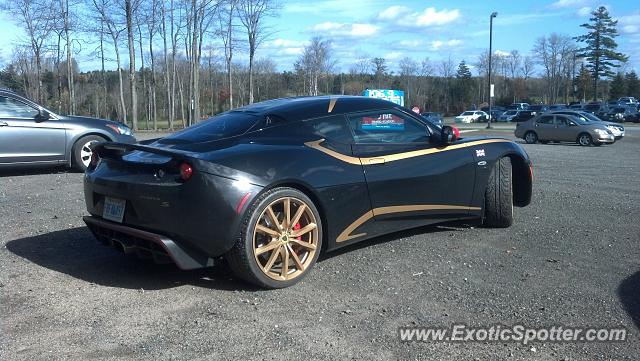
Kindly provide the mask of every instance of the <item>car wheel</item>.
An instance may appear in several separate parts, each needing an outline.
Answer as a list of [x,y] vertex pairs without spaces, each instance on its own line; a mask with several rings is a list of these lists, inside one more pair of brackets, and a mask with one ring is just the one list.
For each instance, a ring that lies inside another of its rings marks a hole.
[[526,143],[530,144],[534,144],[538,141],[538,137],[536,133],[532,131],[528,131],[525,135],[524,140],[525,138]]
[[494,166],[489,178],[485,192],[485,203],[483,224],[487,227],[504,228],[511,226],[513,218],[512,171],[511,161],[507,156],[498,160]]
[[592,138],[589,134],[585,133],[581,133],[578,137],[577,142],[579,145],[584,146],[589,146],[593,143]]
[[80,172],[84,172],[88,166],[91,160],[92,153],[91,146],[96,143],[106,141],[105,139],[99,136],[90,135],[83,137],[76,141],[73,148],[73,167]]
[[266,192],[255,201],[247,212],[241,231],[234,247],[227,253],[226,258],[235,274],[246,281],[262,287],[271,288],[282,288],[290,286],[301,280],[313,267],[319,255],[322,245],[322,225],[320,216],[314,204],[304,193],[292,188],[275,188]]

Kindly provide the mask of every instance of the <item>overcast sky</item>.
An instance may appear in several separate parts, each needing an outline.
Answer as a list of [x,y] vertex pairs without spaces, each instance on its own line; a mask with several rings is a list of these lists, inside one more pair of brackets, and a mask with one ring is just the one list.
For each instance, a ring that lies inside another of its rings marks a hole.
[[[338,70],[347,71],[356,60],[362,58],[383,57],[389,63],[391,70],[395,70],[400,58],[409,57],[419,61],[425,58],[437,61],[451,57],[456,63],[463,59],[472,64],[476,62],[479,54],[488,48],[489,36],[489,15],[495,10],[499,15],[494,19],[493,38],[495,52],[507,52],[517,48],[524,56],[529,53],[536,38],[555,32],[571,36],[582,35],[586,30],[578,26],[588,20],[589,14],[596,6],[606,5],[613,17],[619,20],[618,50],[630,56],[629,68],[640,70],[640,6],[636,0],[617,0],[604,3],[587,0],[561,0],[554,2],[524,0],[514,1],[471,1],[467,0],[423,1],[342,0],[304,1],[282,1],[282,7],[277,18],[268,20],[274,34],[259,49],[257,57],[270,57],[281,71],[291,69],[293,64],[310,38],[318,35],[331,40],[335,58],[338,62]],[[22,37],[20,30],[8,20],[6,14],[0,14],[0,67],[11,58],[11,46]],[[89,51],[96,46],[86,45],[79,57],[81,70],[86,71],[99,66],[98,62],[90,58]],[[247,57],[238,54],[237,60],[241,61]]]

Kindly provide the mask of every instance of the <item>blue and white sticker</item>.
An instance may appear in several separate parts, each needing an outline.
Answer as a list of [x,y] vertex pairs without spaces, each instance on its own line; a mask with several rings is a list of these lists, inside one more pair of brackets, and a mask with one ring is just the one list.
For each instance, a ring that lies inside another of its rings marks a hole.
[[476,156],[479,157],[484,157],[485,155],[485,150],[483,149],[476,149]]

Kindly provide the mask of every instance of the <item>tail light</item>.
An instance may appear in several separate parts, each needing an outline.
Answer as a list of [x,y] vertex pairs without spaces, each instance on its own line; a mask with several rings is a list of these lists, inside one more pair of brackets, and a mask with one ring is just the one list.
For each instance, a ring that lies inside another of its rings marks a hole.
[[180,178],[185,182],[189,180],[192,177],[193,173],[193,169],[191,165],[187,163],[181,163],[179,167],[180,174]]
[[452,127],[454,133],[457,139],[458,138],[460,137],[460,133],[458,128],[456,127]]

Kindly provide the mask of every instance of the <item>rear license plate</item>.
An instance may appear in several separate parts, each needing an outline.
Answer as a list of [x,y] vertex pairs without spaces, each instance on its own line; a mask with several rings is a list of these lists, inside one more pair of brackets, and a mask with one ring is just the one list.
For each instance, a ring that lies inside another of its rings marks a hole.
[[110,220],[115,222],[122,223],[125,210],[126,202],[125,200],[117,199],[115,198],[105,197],[103,213],[103,218]]

